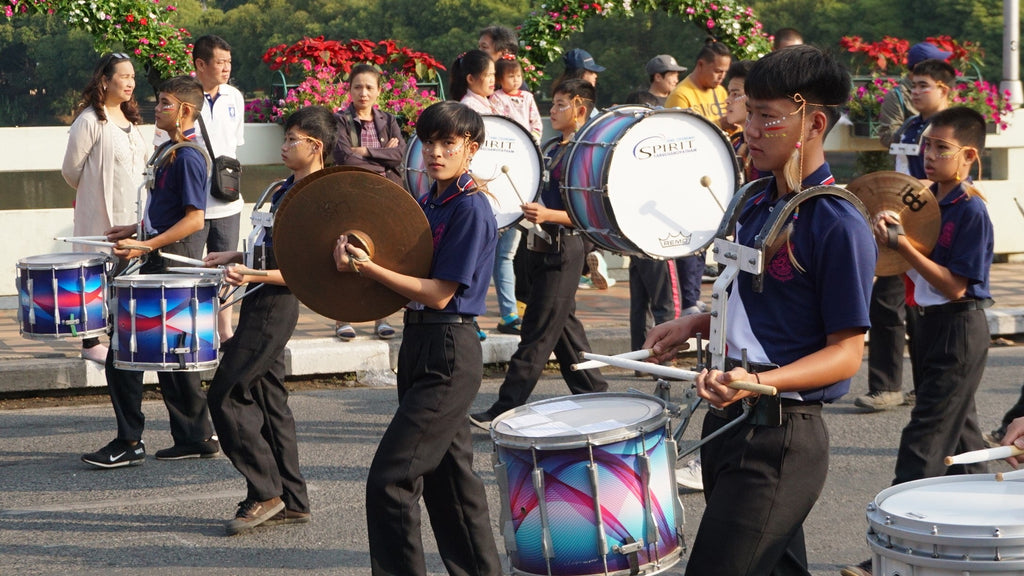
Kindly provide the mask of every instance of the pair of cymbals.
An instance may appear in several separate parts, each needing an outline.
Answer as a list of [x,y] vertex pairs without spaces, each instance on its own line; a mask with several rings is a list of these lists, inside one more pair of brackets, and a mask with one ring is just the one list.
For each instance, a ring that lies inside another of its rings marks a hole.
[[426,278],[429,273],[433,251],[432,235],[421,207],[407,191],[385,178],[365,170],[352,167],[333,167],[315,173],[299,181],[287,194],[276,212],[273,231],[275,258],[286,284],[301,302],[315,312],[336,320],[358,322],[384,318],[404,306],[409,300],[378,283],[352,272],[339,272],[332,255],[339,235],[349,233],[360,246],[372,247],[374,263],[406,275]]
[[[930,254],[938,239],[941,223],[941,216],[938,202],[926,184],[910,175],[892,171],[881,171],[860,176],[849,183],[845,188],[859,198],[867,209],[872,226],[879,215],[884,214],[892,216],[898,220],[902,226],[906,237],[922,254]],[[901,274],[910,268],[910,264],[896,251],[883,244],[879,244],[879,252],[875,272],[877,276],[888,276]]]

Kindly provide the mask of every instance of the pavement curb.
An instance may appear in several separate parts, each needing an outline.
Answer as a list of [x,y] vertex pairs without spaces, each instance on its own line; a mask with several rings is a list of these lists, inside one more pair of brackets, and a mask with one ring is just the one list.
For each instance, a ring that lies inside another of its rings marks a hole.
[[[393,385],[393,379],[379,376],[395,372],[401,338],[384,341],[370,338],[341,342],[334,338],[300,338],[291,340],[286,348],[286,372],[289,377],[298,378],[326,377],[344,374],[370,374],[376,377],[360,378],[361,382],[370,385]],[[99,364],[78,358],[11,359],[0,362],[0,393],[26,393],[102,387],[106,385],[103,368]],[[588,338],[594,353],[613,355],[630,350],[629,329],[618,327],[594,327],[587,330]],[[992,337],[1015,335],[1024,333],[1024,308],[1002,308],[985,310]],[[520,342],[517,336],[489,333],[487,339],[481,342],[484,365],[496,365],[508,363]],[[157,372],[150,371],[145,374],[144,383],[157,384]],[[213,376],[213,369],[203,372],[203,378],[209,381]]]

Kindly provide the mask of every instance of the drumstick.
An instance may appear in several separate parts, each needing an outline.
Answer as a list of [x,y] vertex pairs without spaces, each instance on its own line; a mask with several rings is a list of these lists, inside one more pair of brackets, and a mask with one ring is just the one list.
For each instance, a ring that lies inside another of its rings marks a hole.
[[1024,206],[1022,206],[1020,201],[1015,197],[1014,196],[1014,201],[1020,212],[1023,217],[1024,215]]
[[[664,377],[687,381],[695,381],[699,373],[646,362],[618,358],[613,356],[600,355],[586,352],[580,354],[587,360],[597,360],[613,366],[640,371]],[[735,381],[727,384],[728,387],[738,390],[743,390],[766,395],[777,395],[778,391],[775,387],[752,382]]]
[[[223,274],[226,270],[221,267],[209,268],[211,267],[170,267],[166,269],[171,272],[181,273],[202,274]],[[235,271],[244,275],[259,276],[264,277],[269,275],[268,271],[251,269],[240,265],[235,267]]]
[[[644,360],[650,358],[652,352],[648,349],[640,349],[642,350],[633,351],[615,355],[614,357],[617,358],[631,360]],[[589,360],[579,363],[573,364],[570,368],[574,371],[584,370],[603,367],[609,364],[595,360]]]
[[167,252],[161,252],[162,257],[170,260],[187,264],[201,267],[205,267],[205,262],[202,260],[187,257],[175,254],[165,253]]
[[54,240],[75,243],[80,240],[91,241],[106,241],[107,237],[103,235],[98,235],[94,236],[68,237],[54,237]]
[[718,199],[713,192],[710,187],[711,181],[711,176],[705,175],[700,178],[700,185],[707,189],[710,194],[724,214],[725,212],[725,208]]
[[949,466],[957,464],[969,464],[1001,459],[1017,456],[1024,454],[1024,450],[1020,449],[1013,445],[971,451],[953,456],[948,456],[944,458],[944,465]]
[[132,249],[139,250],[143,252],[149,252],[153,249],[149,246],[139,245],[127,245],[118,246],[116,242],[86,240],[71,238],[64,238],[63,240],[67,242],[85,245],[97,246],[110,248],[117,247],[121,249]]
[[507,165],[502,165],[501,171],[506,177],[509,181],[515,193],[520,201],[521,205],[526,204],[526,202],[521,195],[518,190],[514,182],[509,174],[511,168]]
[[1024,469],[1021,469],[1008,472],[1000,472],[995,474],[995,481],[1008,481],[1013,480],[1024,479]]

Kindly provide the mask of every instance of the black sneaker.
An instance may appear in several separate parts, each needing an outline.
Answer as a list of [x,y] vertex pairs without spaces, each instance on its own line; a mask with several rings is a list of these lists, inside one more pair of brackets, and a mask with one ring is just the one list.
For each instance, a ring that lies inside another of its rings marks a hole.
[[491,422],[493,419],[489,412],[486,411],[468,415],[470,422],[475,426],[486,431],[490,431]]
[[502,321],[497,324],[496,328],[499,333],[514,335],[521,335],[521,319],[517,316],[510,322],[506,322]]
[[176,444],[169,448],[158,450],[155,454],[156,459],[161,460],[175,460],[195,458],[211,458],[217,455],[220,451],[219,442],[211,438],[202,442],[193,444]]
[[247,499],[239,503],[235,518],[226,523],[225,527],[228,535],[234,535],[253,528],[271,519],[278,513],[284,510],[285,506],[280,497],[275,497],[267,501],[259,502],[251,499]]
[[270,526],[292,524],[302,524],[311,522],[311,514],[308,512],[301,512],[290,510],[285,508],[270,518],[263,522],[263,525]]
[[142,440],[133,446],[126,442],[119,439],[115,439],[95,453],[86,454],[81,457],[82,462],[101,468],[115,468],[127,466],[135,466],[143,464],[145,459],[145,448]]

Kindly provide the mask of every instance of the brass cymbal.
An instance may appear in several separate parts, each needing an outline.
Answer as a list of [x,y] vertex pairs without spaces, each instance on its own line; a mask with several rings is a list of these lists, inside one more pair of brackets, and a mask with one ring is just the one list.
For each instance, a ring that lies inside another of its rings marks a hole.
[[[893,171],[882,171],[859,176],[845,187],[861,200],[867,209],[872,226],[877,215],[885,213],[897,217],[902,225],[907,239],[923,254],[930,254],[938,239],[941,223],[941,216],[937,200],[927,186],[919,180],[909,175]],[[898,252],[879,243],[879,253],[876,268],[876,276],[888,276],[901,274],[911,267]]]
[[337,239],[343,233],[353,232],[364,244],[372,246],[374,262],[394,271],[417,277],[426,277],[429,273],[433,250],[432,236],[425,216],[420,206],[407,191],[385,178],[365,170],[348,167],[332,167],[318,172],[298,182],[281,203],[276,213],[273,232],[275,256],[285,282],[298,299],[313,311],[333,319],[351,322],[369,321],[385,317],[404,306],[409,300],[374,281],[350,272],[338,272],[333,257]]

